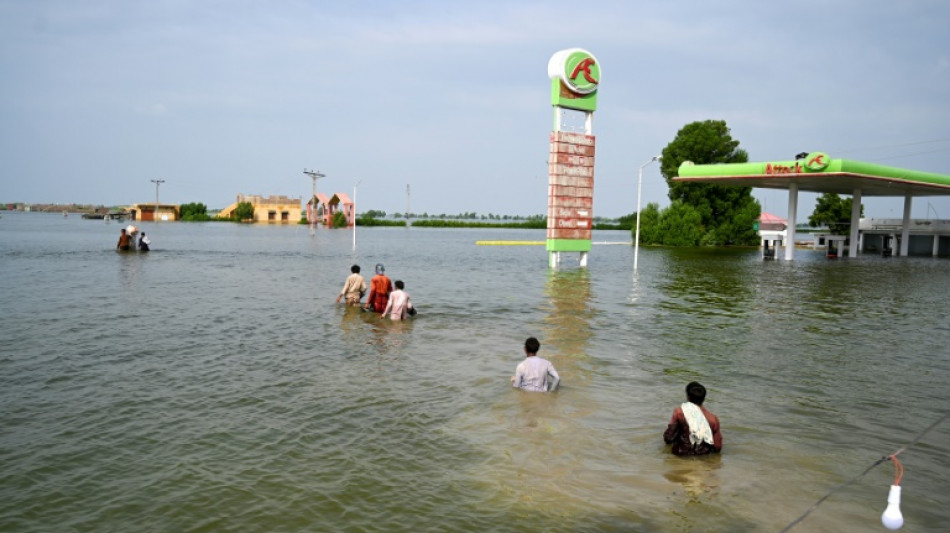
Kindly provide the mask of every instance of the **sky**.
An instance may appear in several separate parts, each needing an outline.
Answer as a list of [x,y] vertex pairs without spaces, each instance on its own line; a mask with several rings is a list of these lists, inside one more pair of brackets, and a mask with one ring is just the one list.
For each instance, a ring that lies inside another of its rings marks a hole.
[[[231,205],[239,194],[309,196],[314,182],[303,170],[319,170],[318,192],[356,194],[357,211],[531,215],[546,213],[548,136],[553,124],[546,62],[556,51],[580,46],[598,58],[602,76],[592,130],[597,139],[593,215],[610,218],[636,212],[638,170],[692,121],[724,120],[752,161],[788,160],[803,151],[950,175],[950,3],[943,0],[874,1],[802,0],[793,4],[761,1],[460,1],[150,0],[0,0],[0,202],[122,204],[153,202],[157,191],[162,203],[200,202],[215,210]],[[669,204],[668,189],[656,163],[643,167],[643,203]],[[911,216],[950,218],[950,197],[915,198]],[[864,198],[866,217],[901,218],[903,198]],[[765,211],[785,217],[789,199],[784,191],[753,190]],[[802,192],[798,206],[799,223],[813,211],[816,194]]]

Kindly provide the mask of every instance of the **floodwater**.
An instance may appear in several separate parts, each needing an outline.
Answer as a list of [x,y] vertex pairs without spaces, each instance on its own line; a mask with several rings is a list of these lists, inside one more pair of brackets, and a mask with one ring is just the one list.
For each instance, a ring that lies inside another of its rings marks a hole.
[[[800,251],[794,261],[763,262],[754,250],[689,250],[640,248],[639,273],[633,274],[631,246],[595,246],[586,270],[569,253],[561,270],[551,272],[542,246],[475,246],[477,240],[543,240],[543,230],[360,228],[354,231],[219,223],[142,223],[153,244],[150,254],[113,251],[122,224],[45,214],[4,212],[0,224],[0,532],[538,532],[778,532],[837,487],[794,531],[829,532],[882,530],[879,519],[895,474],[891,461],[859,474],[908,443],[950,409],[950,263],[947,259],[873,257],[827,260],[818,252]],[[943,531],[950,520],[950,422],[939,424],[902,454],[904,532]],[[691,379],[708,386],[708,406],[722,421],[725,446],[722,455],[699,459],[671,458],[660,436]],[[393,279],[403,279],[420,314],[409,322],[392,323],[333,302],[354,261],[368,278],[380,261]],[[509,387],[527,336],[537,336],[563,379],[556,394],[523,393]],[[628,232],[595,232],[594,241],[630,241]]]

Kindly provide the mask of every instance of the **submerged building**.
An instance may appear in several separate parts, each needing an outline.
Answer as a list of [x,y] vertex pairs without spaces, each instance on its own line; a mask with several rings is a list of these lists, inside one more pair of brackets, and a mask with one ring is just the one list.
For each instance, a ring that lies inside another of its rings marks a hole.
[[239,193],[235,202],[219,212],[217,216],[221,218],[230,218],[239,204],[246,202],[253,206],[253,215],[250,221],[264,223],[299,223],[302,217],[301,198],[278,195],[266,197],[259,195],[245,195]]

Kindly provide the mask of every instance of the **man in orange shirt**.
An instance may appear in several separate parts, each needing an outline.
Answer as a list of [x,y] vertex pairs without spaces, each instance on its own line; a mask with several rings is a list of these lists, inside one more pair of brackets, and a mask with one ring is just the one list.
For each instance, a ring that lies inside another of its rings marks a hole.
[[376,274],[371,278],[369,295],[364,309],[370,309],[381,314],[386,307],[389,299],[390,294],[393,290],[392,282],[385,274],[385,268],[383,264],[377,264],[375,268]]

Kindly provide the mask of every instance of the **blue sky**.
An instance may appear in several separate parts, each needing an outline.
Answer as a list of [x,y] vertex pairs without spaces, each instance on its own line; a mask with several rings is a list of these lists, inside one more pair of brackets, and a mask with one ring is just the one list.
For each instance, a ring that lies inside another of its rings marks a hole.
[[[824,151],[830,155],[950,175],[950,2],[799,1],[791,5],[760,1],[604,2],[519,1],[437,2],[210,1],[0,0],[0,201],[124,204],[153,201],[158,178],[162,203],[202,202],[214,209],[228,206],[238,194],[309,196],[312,181],[301,171],[316,168],[328,176],[318,181],[319,191],[357,193],[358,210],[404,211],[409,183],[412,212],[540,215],[546,211],[548,134],[552,124],[546,61],[557,50],[581,46],[596,55],[602,67],[599,106],[592,125],[597,141],[594,214],[611,218],[635,211],[637,169],[666,146],[685,123],[722,118],[753,161],[785,160],[802,151]],[[667,188],[654,164],[644,170],[643,201],[667,205]],[[912,215],[950,217],[950,198],[917,198]],[[864,199],[866,216],[901,217],[902,199]],[[785,216],[788,201],[785,192],[756,190],[754,194],[768,211]],[[812,212],[815,194],[801,195],[799,221]]]

